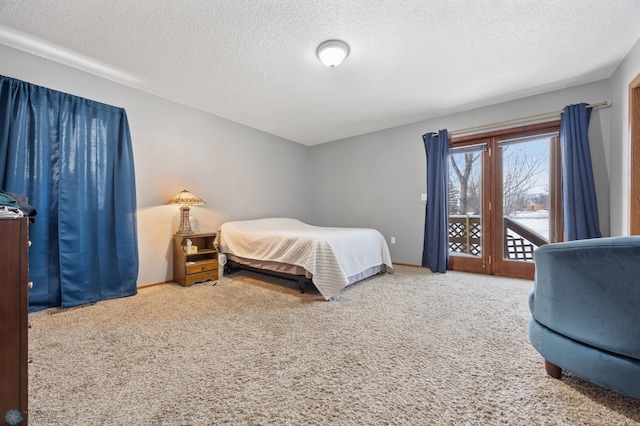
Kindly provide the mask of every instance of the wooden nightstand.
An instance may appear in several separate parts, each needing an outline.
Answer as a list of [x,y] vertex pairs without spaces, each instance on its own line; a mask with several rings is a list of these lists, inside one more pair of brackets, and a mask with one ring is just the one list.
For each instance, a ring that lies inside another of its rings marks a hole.
[[[183,286],[190,286],[196,283],[208,281],[214,281],[218,279],[218,253],[214,245],[216,233],[196,233],[185,235],[174,234],[174,244],[173,251],[174,253],[173,278],[175,282]],[[192,247],[197,247],[197,252],[188,254],[185,250],[187,246],[187,240],[192,240]]]

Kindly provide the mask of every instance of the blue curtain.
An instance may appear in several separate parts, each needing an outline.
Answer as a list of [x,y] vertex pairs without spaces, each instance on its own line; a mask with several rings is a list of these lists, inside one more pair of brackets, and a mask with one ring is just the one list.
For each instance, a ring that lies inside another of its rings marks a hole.
[[29,295],[30,312],[55,306],[67,307],[137,294],[138,259],[134,165],[128,121],[124,109],[103,104],[0,75],[0,187],[10,192],[28,196],[29,202],[38,212],[30,231],[30,280],[35,283]]
[[562,194],[564,233],[564,237],[566,241],[601,237],[597,204],[588,137],[588,129],[591,112],[586,103],[565,106],[561,117],[560,134],[562,157]]
[[422,135],[426,153],[427,165],[427,202],[426,207],[422,265],[428,267],[434,272],[446,272],[449,254],[448,245],[448,175],[449,150],[448,145],[448,130],[439,130],[437,137],[430,133]]

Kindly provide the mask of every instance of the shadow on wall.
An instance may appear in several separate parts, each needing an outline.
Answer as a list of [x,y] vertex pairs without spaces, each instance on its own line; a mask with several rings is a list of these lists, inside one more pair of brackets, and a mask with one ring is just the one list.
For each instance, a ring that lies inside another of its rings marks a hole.
[[[180,224],[180,210],[178,205],[160,205],[137,210],[138,242],[138,249],[140,262],[138,278],[138,286],[170,281],[173,279],[173,252],[172,239]],[[193,206],[190,210],[190,218],[191,228],[195,233],[202,232],[216,232],[219,225],[227,219],[220,212],[205,206]]]

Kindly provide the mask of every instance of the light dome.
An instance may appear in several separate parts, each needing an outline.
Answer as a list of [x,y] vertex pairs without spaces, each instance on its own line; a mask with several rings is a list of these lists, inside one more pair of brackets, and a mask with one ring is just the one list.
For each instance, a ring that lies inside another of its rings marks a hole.
[[342,63],[349,53],[349,46],[345,42],[338,40],[328,40],[319,45],[317,51],[317,55],[322,62],[327,66],[334,67]]

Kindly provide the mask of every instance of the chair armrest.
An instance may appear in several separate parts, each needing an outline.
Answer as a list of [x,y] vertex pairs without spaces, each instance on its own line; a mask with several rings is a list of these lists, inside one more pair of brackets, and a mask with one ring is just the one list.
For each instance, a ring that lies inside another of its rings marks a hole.
[[536,269],[533,294],[530,300],[530,307],[533,318],[543,325],[562,335],[592,346],[634,358],[640,359],[640,236],[627,237],[614,237],[549,244],[539,248],[533,253]]

